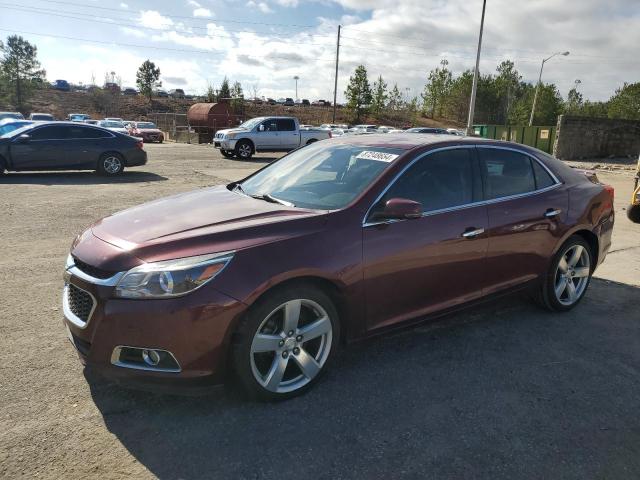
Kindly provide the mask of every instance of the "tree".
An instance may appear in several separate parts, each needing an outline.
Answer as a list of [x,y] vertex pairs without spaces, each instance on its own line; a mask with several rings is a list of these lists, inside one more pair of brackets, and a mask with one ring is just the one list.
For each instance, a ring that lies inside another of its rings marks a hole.
[[350,77],[349,83],[345,92],[347,99],[347,106],[355,115],[355,120],[359,121],[362,114],[366,112],[371,104],[372,100],[372,94],[370,85],[367,76],[367,70],[362,64],[356,68],[354,75]]
[[159,81],[160,75],[160,69],[154,63],[147,59],[139,68],[136,75],[136,83],[141,94],[145,96],[151,101],[155,89],[159,88],[163,84]]
[[640,120],[640,82],[630,84],[625,82],[622,88],[618,88],[615,93],[608,102],[608,111],[607,113],[609,118],[616,118],[634,120]]
[[218,95],[218,100],[223,99],[227,99],[231,98],[231,92],[228,78],[225,76],[221,85]]
[[422,96],[424,103],[423,107],[425,110],[429,108],[431,117],[442,116],[445,102],[452,84],[452,72],[447,68],[448,62],[446,59],[441,59],[440,66],[430,72]]
[[397,84],[394,84],[393,89],[389,93],[387,106],[390,110],[395,111],[402,109],[403,103],[402,96]]
[[216,94],[214,88],[211,84],[208,84],[207,89],[205,96],[207,102],[210,103],[215,103],[216,101]]
[[380,75],[376,81],[374,82],[373,89],[371,105],[371,110],[374,115],[379,116],[384,108],[388,97],[387,90],[387,84]]
[[514,62],[507,60],[500,63],[497,68],[498,75],[494,78],[495,87],[495,91],[497,98],[499,109],[499,113],[498,123],[507,123],[511,109],[519,93],[518,89],[522,77],[515,68]]
[[244,101],[244,96],[242,87],[239,81],[235,81],[231,90],[230,95],[232,99],[231,102],[232,107],[237,114],[242,108]]
[[32,90],[34,86],[42,85],[45,80],[46,71],[42,69],[37,57],[37,47],[31,44],[20,36],[12,35],[7,38],[6,45],[0,41],[0,52],[2,56],[0,59],[0,74],[3,78],[2,83],[6,84],[12,101],[19,109],[23,107],[25,102]]
[[[559,93],[555,84],[541,84],[539,90],[534,117],[534,125],[555,125],[557,121],[557,117],[563,112],[564,103]],[[534,84],[522,84],[524,94],[516,101],[509,120],[512,125],[524,125],[528,124],[528,120],[531,112],[535,90]]]
[[578,114],[582,110],[584,102],[582,94],[574,87],[569,91],[565,105],[564,112],[568,114]]

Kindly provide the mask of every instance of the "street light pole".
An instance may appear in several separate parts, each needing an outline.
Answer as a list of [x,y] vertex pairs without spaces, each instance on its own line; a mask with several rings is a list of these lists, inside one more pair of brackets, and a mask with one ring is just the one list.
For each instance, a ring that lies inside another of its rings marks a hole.
[[295,100],[299,99],[298,98],[298,85],[299,75],[298,77],[297,75],[292,78],[295,80]]
[[473,134],[473,123],[475,107],[476,95],[479,72],[479,65],[481,50],[486,4],[486,0],[483,0],[483,4],[479,36],[478,44],[476,61],[473,80],[472,87],[468,119],[466,131],[467,136]]
[[536,86],[532,108],[529,122],[529,126],[532,126],[533,122],[534,116],[539,90],[541,83],[541,79],[544,66],[545,62],[558,55],[566,56],[570,54],[569,50],[564,52],[557,52],[550,56],[542,60],[539,76],[538,82]]

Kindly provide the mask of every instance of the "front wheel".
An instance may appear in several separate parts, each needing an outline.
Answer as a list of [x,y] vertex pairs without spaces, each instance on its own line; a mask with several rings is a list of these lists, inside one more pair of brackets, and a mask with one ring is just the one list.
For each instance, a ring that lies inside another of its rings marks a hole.
[[251,144],[247,141],[242,141],[238,142],[235,148],[235,155],[239,158],[244,160],[248,160],[252,157],[253,153],[253,149]]
[[221,149],[220,151],[222,155],[226,158],[233,158],[235,155],[233,151],[232,151]]
[[[629,220],[635,223],[640,223],[640,204],[637,204],[633,205],[629,205],[627,209],[627,216]],[[0,169],[2,168],[0,165]]]
[[568,311],[577,305],[583,297],[589,284],[593,270],[593,257],[590,246],[582,237],[575,235],[568,239],[555,256],[541,288],[540,298],[542,305],[553,311]]
[[269,294],[251,309],[238,331],[238,341],[233,350],[235,370],[242,385],[250,396],[264,400],[286,399],[300,394],[311,388],[327,368],[339,341],[339,324],[337,311],[331,299],[322,291],[312,287],[300,286],[280,289]]
[[102,175],[109,176],[114,176],[120,174],[124,169],[124,160],[119,154],[115,153],[109,153],[101,156],[98,165],[98,173]]

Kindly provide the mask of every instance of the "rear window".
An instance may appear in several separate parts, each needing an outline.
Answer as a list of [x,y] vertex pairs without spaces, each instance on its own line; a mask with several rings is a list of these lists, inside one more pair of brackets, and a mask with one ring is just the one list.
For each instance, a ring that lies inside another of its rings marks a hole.
[[515,151],[490,148],[480,148],[478,149],[485,171],[485,195],[487,199],[493,199],[526,193],[536,190],[536,186],[534,174],[530,158],[526,155]]
[[292,119],[277,119],[276,122],[278,131],[295,131],[295,121]]

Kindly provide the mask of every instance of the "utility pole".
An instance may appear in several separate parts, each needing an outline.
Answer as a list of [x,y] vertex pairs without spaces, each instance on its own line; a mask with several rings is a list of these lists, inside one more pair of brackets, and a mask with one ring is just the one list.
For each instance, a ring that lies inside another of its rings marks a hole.
[[483,4],[479,36],[478,44],[476,61],[473,80],[468,119],[466,131],[466,135],[473,135],[473,125],[475,106],[477,87],[479,72],[479,64],[481,52],[482,39],[486,5],[486,0],[483,0]]
[[336,55],[335,77],[334,84],[333,112],[333,118],[332,123],[336,123],[336,113],[337,91],[338,74],[339,60],[340,41],[341,29],[341,25],[339,25],[338,28],[337,40]]
[[558,55],[567,56],[571,53],[568,51],[563,52],[557,52],[550,56],[542,60],[539,76],[538,82],[536,86],[532,108],[529,122],[529,126],[532,126],[534,117],[539,90],[541,83],[541,79],[545,62]]

